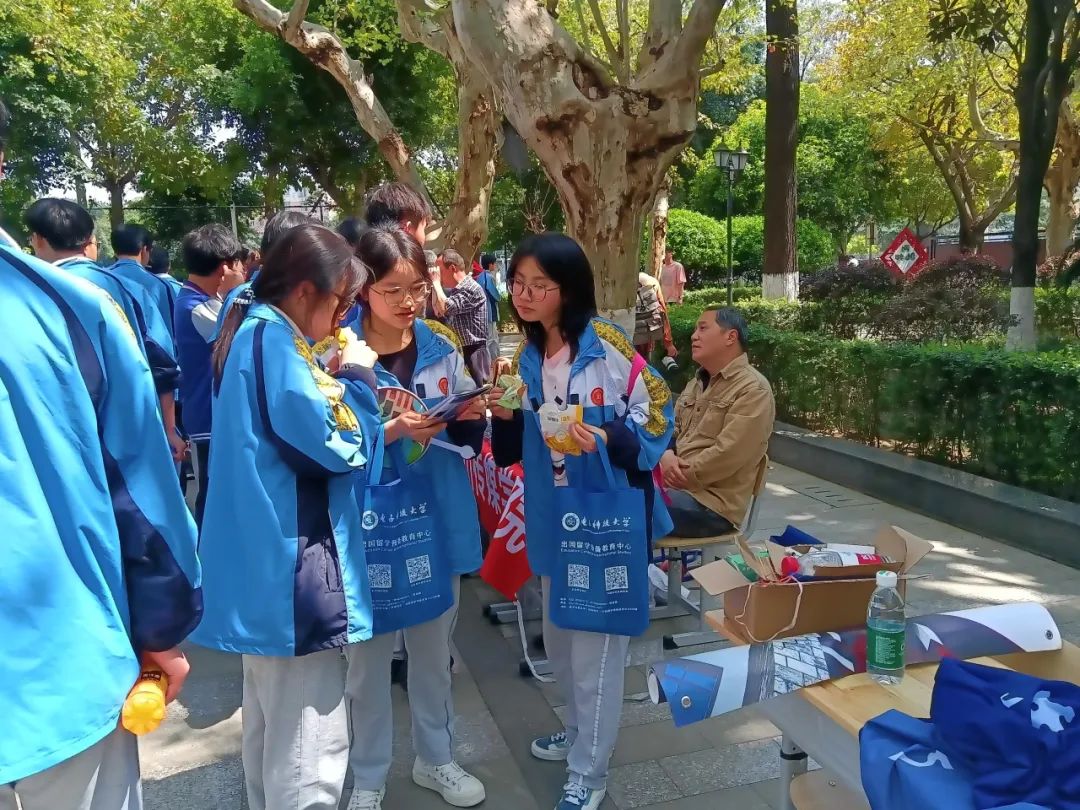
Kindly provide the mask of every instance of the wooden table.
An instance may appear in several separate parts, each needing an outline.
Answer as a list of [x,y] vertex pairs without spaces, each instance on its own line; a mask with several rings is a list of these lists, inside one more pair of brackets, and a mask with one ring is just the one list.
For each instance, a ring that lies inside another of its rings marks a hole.
[[[879,685],[864,673],[822,683],[757,704],[760,711],[782,731],[782,808],[866,808],[859,767],[859,732],[868,721],[893,708],[914,717],[928,717],[938,664],[922,664],[907,667],[905,678],[896,686]],[[983,665],[1007,668],[1046,679],[1076,682],[1080,674],[1080,648],[1065,641],[1061,650],[1035,653],[1021,653],[972,659]],[[736,644],[750,643],[720,611],[711,611],[705,618],[715,630]],[[805,775],[807,755],[814,758],[832,777],[815,774]],[[820,797],[829,790],[836,791],[827,801]]]

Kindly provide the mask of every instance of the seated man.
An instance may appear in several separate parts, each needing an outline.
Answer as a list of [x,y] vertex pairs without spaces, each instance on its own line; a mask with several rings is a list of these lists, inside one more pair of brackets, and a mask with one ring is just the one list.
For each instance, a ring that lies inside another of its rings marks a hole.
[[775,414],[775,405],[770,383],[747,362],[747,325],[742,315],[733,308],[704,311],[691,338],[692,356],[700,368],[696,377],[687,386],[676,405],[676,425],[673,445],[660,460],[666,490],[672,502],[669,508],[674,524],[672,536],[698,538],[728,533],[742,523],[753,489],[758,468],[766,454]]

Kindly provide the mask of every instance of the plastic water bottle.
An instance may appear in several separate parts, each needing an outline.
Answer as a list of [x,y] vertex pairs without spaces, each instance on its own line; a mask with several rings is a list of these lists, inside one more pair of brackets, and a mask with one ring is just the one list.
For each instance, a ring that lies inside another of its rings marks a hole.
[[162,671],[155,669],[148,669],[141,672],[139,678],[131,690],[123,705],[121,712],[121,721],[124,728],[136,735],[141,735],[155,730],[165,718],[166,710],[165,698],[169,681]]
[[897,574],[890,571],[879,571],[876,576],[877,587],[870,600],[867,619],[867,670],[873,679],[880,684],[897,685],[904,676],[906,619],[904,601],[897,589]]

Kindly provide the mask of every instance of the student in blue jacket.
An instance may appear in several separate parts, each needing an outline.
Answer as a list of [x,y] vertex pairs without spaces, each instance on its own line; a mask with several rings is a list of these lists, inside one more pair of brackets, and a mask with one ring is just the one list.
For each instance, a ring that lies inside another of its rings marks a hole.
[[[592,270],[581,246],[565,235],[549,233],[529,237],[519,246],[510,263],[508,282],[515,317],[525,337],[513,366],[527,387],[522,410],[510,412],[496,404],[504,392],[494,389],[489,398],[493,417],[492,449],[497,464],[504,467],[521,461],[524,470],[527,552],[532,570],[543,578],[547,598],[555,564],[553,488],[576,487],[605,476],[597,452],[597,433],[603,434],[616,477],[645,491],[650,539],[667,536],[673,525],[661,498],[654,496],[651,473],[668,445],[673,431],[673,410],[669,387],[648,367],[630,384],[635,351],[627,335],[618,326],[597,317]],[[533,756],[548,761],[567,761],[569,777],[557,810],[597,810],[606,793],[608,766],[619,728],[628,637],[561,629],[550,621],[545,597],[543,630],[547,654],[566,697],[567,717],[564,730],[532,742]],[[569,432],[583,454],[566,456],[549,448],[541,433],[537,409],[548,402],[559,408],[582,405],[584,425],[573,425]]]
[[[451,578],[455,605],[435,619],[404,629],[404,640],[409,656],[408,691],[416,756],[412,771],[413,781],[440,794],[446,802],[458,807],[471,807],[485,800],[485,786],[454,762],[450,638],[455,621],[461,574],[475,572],[482,563],[478,517],[467,470],[454,445],[480,450],[487,424],[486,403],[481,396],[454,423],[432,426],[423,437],[438,435],[442,445],[429,447],[425,455],[401,472],[401,483],[421,502],[432,503],[439,540],[444,544],[448,569],[440,574]],[[394,224],[374,227],[361,235],[355,252],[372,273],[362,292],[362,316],[350,326],[380,355],[375,369],[379,386],[409,389],[430,406],[449,394],[477,388],[468,375],[457,337],[441,324],[416,319],[429,294],[424,251],[413,235]],[[396,633],[387,632],[347,649],[348,669],[347,683],[353,736],[350,758],[355,788],[349,810],[379,810],[392,757],[391,663]]]
[[[369,384],[362,406],[375,411],[373,356],[360,340],[350,342],[333,377],[317,362],[309,345],[328,336],[357,295],[367,273],[340,235],[312,223],[291,229],[270,251],[249,295],[237,300],[213,349],[215,385],[208,494],[200,537],[200,556],[204,569],[205,619],[192,640],[204,646],[243,654],[243,758],[248,800],[251,810],[337,809],[349,757],[341,648],[371,636],[371,608],[360,523],[351,474],[366,463],[357,414],[344,400],[346,380]],[[392,441],[403,423],[387,424],[387,441]]]
[[143,664],[161,668],[169,678],[168,700],[176,696],[189,668],[178,646],[199,620],[202,609],[194,525],[185,505],[162,431],[153,379],[130,325],[113,300],[96,285],[34,258],[0,245],[0,523],[3,527],[3,562],[0,566],[0,719],[0,806],[39,810],[94,807],[127,810],[142,808],[136,738],[117,726],[121,707]]
[[180,462],[186,450],[186,444],[176,431],[174,396],[180,374],[172,344],[171,331],[163,324],[155,306],[146,306],[136,287],[116,273],[97,264],[98,252],[93,219],[85,209],[71,201],[53,198],[43,198],[30,205],[24,216],[35,254],[74,275],[89,281],[105,290],[122,310],[137,335],[140,347],[150,367],[158,394],[162,422],[175,460]]

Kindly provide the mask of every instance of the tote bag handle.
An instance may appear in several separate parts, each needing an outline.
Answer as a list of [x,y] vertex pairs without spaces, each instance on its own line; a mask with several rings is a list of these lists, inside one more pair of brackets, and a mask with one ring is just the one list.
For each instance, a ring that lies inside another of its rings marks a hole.
[[369,478],[369,486],[380,486],[385,473],[384,464],[385,457],[388,451],[393,466],[397,481],[401,480],[401,471],[406,465],[400,447],[396,442],[387,449],[385,441],[385,430],[379,430],[375,440],[369,460],[370,469]]

